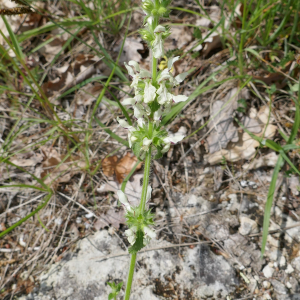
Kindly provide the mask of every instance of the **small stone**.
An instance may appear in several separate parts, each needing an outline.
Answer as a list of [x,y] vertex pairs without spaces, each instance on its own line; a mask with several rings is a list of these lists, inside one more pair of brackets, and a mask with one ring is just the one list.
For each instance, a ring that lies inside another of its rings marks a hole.
[[263,296],[263,300],[272,300],[271,296],[267,293],[266,292]]
[[273,273],[274,273],[274,269],[272,268],[268,265],[267,266],[266,265],[262,271],[265,277],[268,278],[272,277]]
[[241,216],[240,219],[240,224],[241,224],[239,228],[239,233],[242,235],[248,235],[254,233],[258,233],[259,231],[257,223],[253,220],[245,216]]
[[279,265],[282,269],[283,268],[286,266],[286,260],[284,256],[282,254],[279,261]]
[[276,269],[278,267],[278,263],[276,262],[275,261],[273,265]]
[[248,181],[248,185],[251,186],[257,185],[256,184],[256,183],[252,181]]
[[286,285],[287,288],[290,289],[292,288],[292,286],[290,282],[287,282]]
[[277,293],[282,295],[287,294],[287,290],[285,286],[285,285],[280,282],[276,280],[270,280],[274,288],[275,292],[277,292]]
[[300,256],[298,257],[296,257],[296,258],[292,260],[291,264],[294,268],[295,269],[298,271],[300,271]]
[[247,182],[248,181],[243,180],[239,182],[241,183],[239,184],[243,187],[246,187],[248,185]]
[[267,281],[263,281],[262,284],[265,289],[269,289],[271,285],[271,283]]
[[286,269],[285,272],[285,273],[290,274],[294,272],[294,269],[291,264],[288,264]]

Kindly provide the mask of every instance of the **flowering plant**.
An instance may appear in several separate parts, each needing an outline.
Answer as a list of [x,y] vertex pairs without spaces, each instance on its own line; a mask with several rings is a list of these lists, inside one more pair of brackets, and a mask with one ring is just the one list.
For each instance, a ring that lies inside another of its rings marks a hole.
[[131,86],[134,90],[134,97],[123,100],[122,105],[132,105],[136,122],[135,126],[130,125],[126,120],[116,118],[120,125],[128,130],[128,137],[129,145],[138,158],[145,161],[145,165],[141,200],[139,206],[133,207],[128,201],[127,197],[122,190],[117,192],[120,201],[125,208],[127,224],[129,228],[125,233],[131,246],[128,251],[131,253],[131,260],[129,273],[125,296],[125,300],[129,299],[136,257],[137,252],[149,243],[156,235],[152,227],[154,226],[153,215],[146,205],[150,199],[152,190],[149,184],[149,179],[151,160],[159,158],[170,149],[170,145],[181,141],[185,135],[177,134],[170,134],[162,127],[161,122],[163,116],[170,112],[172,105],[187,100],[188,97],[184,95],[174,95],[171,90],[178,85],[184,80],[188,73],[184,73],[174,76],[173,71],[173,64],[179,60],[179,56],[170,58],[165,69],[157,71],[157,60],[164,56],[164,41],[170,34],[170,27],[159,25],[159,19],[168,17],[170,12],[169,8],[170,0],[143,0],[142,4],[142,8],[146,15],[144,21],[144,27],[139,31],[142,37],[151,50],[152,56],[152,72],[141,68],[137,62],[133,61],[129,61],[125,66],[132,81]]

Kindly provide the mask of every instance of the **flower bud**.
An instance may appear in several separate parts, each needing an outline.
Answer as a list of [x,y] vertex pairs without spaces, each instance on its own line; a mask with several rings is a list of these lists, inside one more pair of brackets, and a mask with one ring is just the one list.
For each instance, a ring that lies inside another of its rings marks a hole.
[[160,15],[164,15],[167,11],[167,9],[165,7],[161,6],[158,10],[158,14]]
[[144,40],[149,43],[151,43],[154,39],[154,38],[150,32],[146,29],[140,29],[139,32],[143,40]]
[[151,15],[156,16],[158,15],[158,10],[157,9],[153,9],[151,12]]
[[154,3],[150,0],[145,0],[147,1],[144,1],[142,5],[142,9],[148,14],[150,14],[154,7]]

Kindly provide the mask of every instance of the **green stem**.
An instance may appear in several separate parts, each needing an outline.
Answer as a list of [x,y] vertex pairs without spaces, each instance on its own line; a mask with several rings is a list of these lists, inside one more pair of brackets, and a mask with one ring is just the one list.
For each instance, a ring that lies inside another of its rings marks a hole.
[[[143,183],[141,199],[140,206],[139,204],[140,213],[143,214],[145,208],[146,202],[147,190],[149,182],[150,173],[151,159],[151,148],[150,148],[146,155],[144,173]],[[129,300],[130,296],[132,282],[133,278],[134,270],[136,259],[136,254],[132,254],[131,257],[130,266],[127,283],[125,295],[124,300]],[[149,127],[150,127],[150,123],[149,122]],[[148,129],[150,130],[153,127]]]
[[126,289],[124,300],[129,300],[130,296],[132,282],[134,271],[136,259],[136,254],[132,254],[131,256],[130,267],[128,277]]
[[[151,163],[151,148],[150,146],[149,150],[146,155],[144,170],[143,186],[142,189],[141,201],[139,206],[140,214],[144,214],[143,213],[145,209],[147,193],[147,189],[149,184],[150,171]],[[150,128],[150,124],[149,122],[149,126]],[[152,123],[151,125],[153,125]]]

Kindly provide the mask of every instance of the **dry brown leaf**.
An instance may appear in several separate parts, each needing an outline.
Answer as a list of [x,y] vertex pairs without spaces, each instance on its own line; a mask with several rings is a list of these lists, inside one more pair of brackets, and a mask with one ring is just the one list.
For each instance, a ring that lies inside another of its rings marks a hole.
[[43,158],[43,157],[41,154],[37,153],[27,153],[23,154],[18,154],[12,157],[11,162],[17,166],[22,167],[27,167],[34,166],[39,163],[42,162]]
[[102,170],[105,175],[109,177],[114,175],[118,159],[119,158],[115,155],[116,156],[112,156],[104,158],[102,162]]
[[[129,152],[127,152],[127,154],[122,158],[118,161],[118,157],[117,156],[113,156],[105,158],[102,163],[102,167],[103,173],[107,176],[113,176],[115,173],[118,183],[121,183],[124,179],[130,172],[136,163],[137,162],[137,158]],[[140,163],[137,168],[138,171],[141,167],[141,163]]]
[[57,77],[53,80],[46,82],[42,85],[42,88],[47,97],[51,97],[50,101],[55,104],[59,104],[56,98],[62,93],[67,90],[79,83],[89,78],[93,75],[98,71],[103,73],[101,68],[102,62],[97,56],[81,54],[78,55],[73,63],[60,68],[56,68]]

